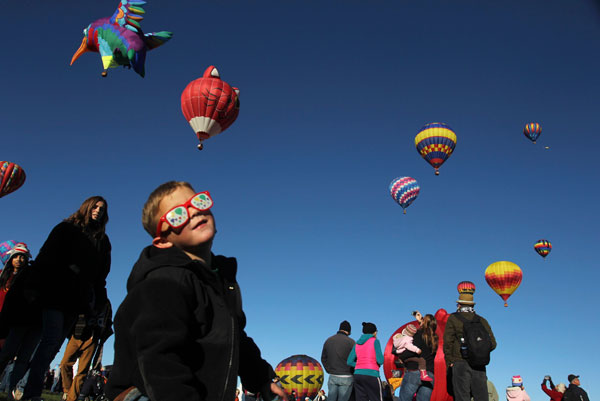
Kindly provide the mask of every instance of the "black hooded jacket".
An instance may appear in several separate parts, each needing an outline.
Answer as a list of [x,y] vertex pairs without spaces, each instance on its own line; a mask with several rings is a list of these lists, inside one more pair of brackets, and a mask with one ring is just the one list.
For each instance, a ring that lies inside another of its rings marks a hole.
[[261,358],[260,351],[253,341],[245,332],[245,316],[242,309],[241,294],[236,281],[237,261],[233,258],[213,255],[211,269],[200,261],[191,259],[182,251],[175,247],[164,249],[149,246],[143,250],[130,275],[127,284],[128,294],[115,315],[115,360],[107,385],[106,394],[111,400],[133,385],[153,401],[198,400],[225,401],[234,400],[238,374],[244,387],[253,392],[259,392],[262,386],[269,385],[275,375],[271,366]]

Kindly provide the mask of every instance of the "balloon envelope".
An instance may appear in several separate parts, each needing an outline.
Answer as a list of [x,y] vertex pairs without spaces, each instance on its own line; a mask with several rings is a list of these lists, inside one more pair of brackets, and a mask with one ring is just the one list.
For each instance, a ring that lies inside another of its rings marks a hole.
[[296,391],[297,399],[303,401],[305,397],[309,397],[313,399],[321,388],[323,384],[324,376],[323,369],[318,361],[306,355],[293,355],[280,362],[276,367],[275,372],[280,378],[280,382],[288,395],[291,395],[292,390]]
[[462,281],[457,285],[457,289],[459,293],[460,294],[464,293],[469,294],[474,294],[475,290],[475,284],[469,281]]
[[457,136],[447,124],[438,122],[426,124],[419,132],[415,138],[415,145],[418,152],[435,170],[437,176],[439,173],[439,168],[449,157],[452,154],[457,142]]
[[414,178],[408,177],[398,177],[390,182],[389,189],[392,197],[404,210],[416,199],[420,192],[420,188],[417,182]]
[[544,258],[551,252],[552,248],[552,244],[548,241],[544,239],[540,239],[534,244],[534,248],[537,253]]
[[541,125],[538,123],[529,123],[525,125],[523,132],[524,135],[535,144],[542,131]]
[[499,261],[487,266],[485,273],[485,278],[488,284],[505,302],[504,306],[508,306],[506,301],[514,292],[519,286],[522,280],[522,272],[519,266],[509,261]]
[[1,242],[0,245],[0,262],[1,264],[0,269],[3,269],[4,265],[5,265],[9,258],[8,252],[9,253],[10,249],[11,251],[16,244],[16,241],[12,240],[6,240],[8,241]]
[[230,86],[227,82],[221,80],[218,70],[213,66],[209,66],[205,71],[202,77],[190,82],[183,91],[181,97],[181,108],[184,116],[196,134],[200,142],[216,135],[227,129],[236,119],[239,113],[239,89]]
[[6,161],[0,161],[0,198],[10,193],[15,191],[22,186],[25,181],[26,177],[24,170],[17,164]]

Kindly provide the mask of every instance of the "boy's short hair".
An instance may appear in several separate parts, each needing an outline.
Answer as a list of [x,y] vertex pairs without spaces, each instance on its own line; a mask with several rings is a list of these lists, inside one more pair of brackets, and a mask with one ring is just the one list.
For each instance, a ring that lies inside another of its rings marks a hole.
[[158,216],[160,203],[164,197],[174,192],[177,188],[186,187],[194,191],[194,190],[190,183],[183,181],[169,181],[158,186],[149,196],[142,210],[142,223],[144,228],[153,239],[156,234],[156,227],[161,216]]

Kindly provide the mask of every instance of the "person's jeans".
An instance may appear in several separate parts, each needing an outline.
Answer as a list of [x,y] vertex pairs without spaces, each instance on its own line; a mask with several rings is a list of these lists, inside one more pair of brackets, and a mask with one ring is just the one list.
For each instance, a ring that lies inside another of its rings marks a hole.
[[353,382],[353,376],[343,377],[333,375],[329,375],[328,384],[328,401],[348,401],[352,392]]
[[[420,371],[414,371],[410,370],[405,372],[400,389],[399,397],[401,401],[412,401],[414,393],[417,393],[416,401],[429,401],[431,397],[434,382],[422,382],[420,376]],[[427,374],[434,380],[433,372],[427,370]]]
[[452,369],[452,381],[454,392],[454,401],[471,401],[471,394],[474,401],[488,401],[487,378],[485,368],[481,370],[477,370],[470,367],[466,360],[459,360],[454,363]]
[[59,350],[76,320],[76,314],[71,314],[55,309],[44,309],[42,312],[42,333],[40,342],[31,362],[29,374],[29,378],[25,387],[23,398],[40,397],[42,390],[46,371]]

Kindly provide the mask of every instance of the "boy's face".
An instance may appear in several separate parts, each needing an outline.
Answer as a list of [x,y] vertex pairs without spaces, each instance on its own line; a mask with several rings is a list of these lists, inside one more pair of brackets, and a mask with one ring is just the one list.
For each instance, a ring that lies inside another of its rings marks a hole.
[[[175,246],[183,250],[187,253],[195,254],[199,247],[211,246],[216,231],[214,218],[210,210],[202,211],[196,209],[192,207],[187,208],[190,218],[187,224],[182,227],[177,229],[173,229],[163,222],[161,228],[162,232],[161,237],[154,238],[153,242],[155,246],[164,247]],[[195,192],[190,188],[181,186],[161,200],[157,217],[159,218],[174,207],[184,204],[194,196]]]

